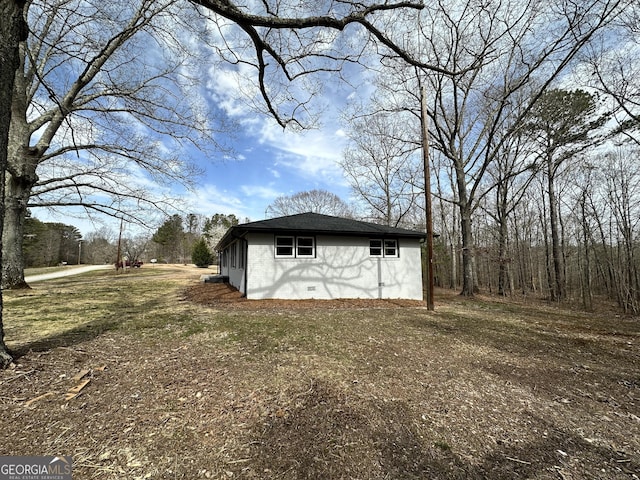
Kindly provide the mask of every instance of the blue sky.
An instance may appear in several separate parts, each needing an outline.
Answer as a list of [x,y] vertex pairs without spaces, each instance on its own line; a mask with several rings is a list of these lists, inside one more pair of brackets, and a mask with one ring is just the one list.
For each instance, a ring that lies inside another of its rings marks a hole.
[[[369,95],[370,89],[363,85],[364,71],[354,67],[342,73],[349,76],[351,85],[361,85],[358,89],[337,80],[337,75],[327,74],[320,80],[324,88],[312,95],[309,108],[317,118],[316,128],[301,131],[291,128],[283,129],[271,116],[257,111],[266,107],[256,88],[256,71],[250,67],[227,64],[212,58],[211,62],[199,66],[199,72],[187,72],[200,78],[199,91],[193,92],[198,102],[207,104],[210,118],[215,122],[215,116],[222,115],[236,125],[232,136],[223,135],[217,140],[221,143],[230,143],[232,154],[209,148],[209,155],[191,148],[184,155],[195,159],[199,167],[204,170],[204,175],[195,179],[195,189],[187,190],[182,186],[153,186],[150,179],[139,170],[129,176],[142,185],[180,197],[185,204],[170,213],[212,215],[218,213],[235,215],[242,220],[247,218],[253,221],[265,218],[265,210],[277,197],[315,189],[327,190],[349,202],[350,188],[339,165],[347,140],[343,127],[338,119],[352,95]],[[55,214],[42,209],[35,209],[31,212],[37,219],[75,225],[84,236],[104,225],[115,232],[119,227],[119,221],[105,216],[88,217],[82,209]],[[303,83],[286,86],[292,94],[305,101],[311,95]],[[127,230],[132,234],[154,232],[131,225]],[[151,221],[158,226],[164,218],[160,217]],[[290,105],[275,105],[285,112]],[[269,79],[269,86],[281,87]],[[171,150],[170,141],[166,141],[167,148]]]
[[[238,71],[238,67],[222,64],[207,67],[207,82],[203,86],[202,96],[209,104],[210,110],[220,112],[239,126],[232,144],[234,153],[228,156],[220,153],[199,163],[207,171],[195,193],[188,194],[194,212],[210,216],[216,213],[234,214],[242,219],[246,217],[253,221],[263,219],[267,208],[277,197],[315,189],[327,190],[349,202],[350,189],[339,164],[348,141],[339,117],[350,99],[358,95],[370,95],[370,90],[364,79],[365,69],[350,67],[342,74],[349,75],[351,86],[338,80],[336,74],[324,74],[323,90],[314,94],[310,103],[311,112],[318,117],[316,128],[301,131],[288,127],[284,130],[271,116],[257,112],[247,104],[252,104],[264,109],[264,102],[255,88],[256,70]],[[299,98],[309,97],[303,86],[287,84],[291,92]],[[254,94],[253,98],[247,97],[247,92]]]
[[[259,129],[254,125],[239,133],[233,144],[234,154],[230,156],[222,155],[208,159],[202,158],[200,165],[207,170],[195,192],[186,194],[194,212],[209,215],[216,213],[234,214],[243,219],[259,220],[264,218],[266,208],[279,196],[315,189],[329,190],[347,201],[349,194],[349,187],[337,163],[341,158],[346,139],[339,125],[332,122],[319,129],[298,132],[282,129],[274,120],[265,117],[259,119]],[[247,116],[255,118],[255,114]]]
[[[172,186],[172,194],[180,196],[186,205],[177,212],[182,214],[193,213],[211,216],[217,213],[234,214],[243,222],[246,217],[252,221],[264,219],[266,209],[277,197],[314,189],[322,189],[334,193],[344,200],[349,202],[350,188],[338,163],[346,143],[346,137],[335,119],[336,112],[327,113],[324,118],[325,125],[317,129],[302,131],[283,130],[273,119],[247,111],[246,118],[240,119],[240,131],[235,133],[232,144],[233,154],[215,152],[209,157],[194,149],[190,152],[204,172],[195,182],[195,188],[190,191],[179,185]],[[76,226],[84,236],[104,225],[116,233],[119,222],[110,218],[97,216],[93,219],[53,215],[41,209],[34,209],[33,215],[43,221],[60,222]],[[132,235],[152,232],[130,225],[125,230]]]

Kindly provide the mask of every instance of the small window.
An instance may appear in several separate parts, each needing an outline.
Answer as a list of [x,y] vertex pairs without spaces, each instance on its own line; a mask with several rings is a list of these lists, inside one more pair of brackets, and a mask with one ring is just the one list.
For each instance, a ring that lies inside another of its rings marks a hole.
[[276,257],[294,257],[294,237],[276,237]]
[[370,256],[375,257],[382,257],[383,255],[382,244],[382,240],[376,239],[371,239],[370,242]]
[[384,256],[387,257],[397,257],[398,255],[397,242],[396,240],[385,240],[384,243]]
[[239,263],[238,267],[242,269],[245,268],[245,246],[242,240],[239,244]]
[[237,243],[233,243],[230,247],[230,260],[231,268],[236,268],[236,263],[237,247]]
[[296,242],[297,240],[297,244],[296,255],[298,257],[314,257],[314,237],[297,237]]

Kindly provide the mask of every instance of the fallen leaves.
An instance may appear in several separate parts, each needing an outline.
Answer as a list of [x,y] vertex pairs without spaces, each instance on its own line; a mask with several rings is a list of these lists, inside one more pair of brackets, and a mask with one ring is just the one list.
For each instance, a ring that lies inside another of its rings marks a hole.
[[68,390],[64,397],[65,401],[68,401],[78,396],[83,389],[90,383],[91,379],[86,379],[79,384],[73,387]]
[[29,407],[40,400],[50,397],[56,394],[54,393],[56,392],[48,392],[46,393],[38,396],[31,399],[26,402],[25,403],[25,407]]
[[[85,369],[81,370],[71,377],[71,381],[75,382],[75,385],[67,389],[63,396],[64,401],[69,401],[79,396],[82,392],[91,382],[91,378],[85,378],[90,375],[93,375],[94,372],[104,372],[108,368],[104,365],[99,367]],[[32,398],[24,403],[24,406],[28,408],[33,406],[36,403],[47,398],[55,396],[60,392],[56,391],[49,391],[45,393]],[[64,377],[67,375],[61,375]]]

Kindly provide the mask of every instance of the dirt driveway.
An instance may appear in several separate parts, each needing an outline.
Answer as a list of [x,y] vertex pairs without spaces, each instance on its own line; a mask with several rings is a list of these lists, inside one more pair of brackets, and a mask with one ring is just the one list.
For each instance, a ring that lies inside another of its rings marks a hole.
[[25,280],[28,284],[36,282],[54,279],[85,273],[98,270],[107,270],[116,268],[112,265],[87,265],[83,266],[70,266],[64,269],[49,273],[26,276]]

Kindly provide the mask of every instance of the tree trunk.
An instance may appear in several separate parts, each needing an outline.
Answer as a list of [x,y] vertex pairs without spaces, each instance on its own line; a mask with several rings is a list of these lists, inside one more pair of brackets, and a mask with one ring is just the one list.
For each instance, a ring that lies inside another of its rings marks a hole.
[[471,210],[468,206],[464,209],[461,205],[461,223],[462,245],[462,264],[463,282],[461,294],[463,296],[474,296],[474,277],[473,244],[472,225]]
[[35,173],[31,176],[14,177],[11,173],[7,173],[5,184],[5,201],[4,228],[2,238],[2,246],[3,250],[2,257],[2,289],[15,289],[30,288],[24,278],[24,256],[23,251],[24,229],[27,213],[27,205],[35,179]]
[[[539,218],[543,234],[544,258],[544,262],[547,279],[547,285],[549,293],[549,300],[554,301],[555,299],[554,279],[553,275],[551,247],[549,244],[549,229],[547,219],[546,205],[543,199],[542,203],[542,207],[539,212]],[[539,281],[541,292],[544,284],[542,280],[542,272],[540,272],[540,279]]]
[[20,47],[20,64],[14,78],[14,95],[12,99],[12,116],[9,134],[9,143],[7,153],[7,171],[5,181],[5,198],[4,229],[2,235],[2,288],[9,289],[29,288],[24,279],[24,259],[23,252],[24,230],[25,221],[28,213],[27,208],[32,189],[37,181],[36,169],[38,164],[35,148],[30,148],[31,130],[27,117],[28,104],[26,92],[28,88],[24,73],[24,63],[26,44],[22,43]]
[[[0,0],[0,201],[0,239],[3,231],[4,203],[5,172],[7,168],[8,152],[8,141],[11,118],[12,101],[15,73],[20,63],[19,58],[19,42],[26,39],[28,31],[23,14],[24,0]],[[2,292],[0,288],[0,368],[5,368],[12,363],[12,358],[4,342]],[[0,248],[0,265],[2,262],[2,254]]]
[[592,296],[592,283],[591,274],[590,251],[590,236],[588,220],[586,209],[586,192],[584,192],[580,201],[580,205],[582,228],[584,248],[584,262],[583,273],[581,276],[583,303],[584,308],[588,311],[592,311],[593,307]]
[[508,225],[508,201],[507,190],[504,182],[498,185],[497,190],[497,210],[498,232],[498,262],[499,266],[498,279],[498,294],[503,296],[507,295],[509,277],[507,251]]
[[474,254],[472,219],[472,210],[468,195],[464,163],[461,159],[457,159],[454,163],[455,180],[457,191],[457,197],[460,213],[460,221],[462,245],[462,290],[459,295],[470,297],[474,295],[474,271],[475,263],[473,258]]
[[559,219],[558,204],[555,193],[554,179],[552,175],[549,175],[548,180],[549,214],[551,237],[551,246],[553,270],[552,271],[552,283],[551,287],[553,294],[553,298],[558,301],[564,300],[566,294],[563,255],[561,243]]
[[498,260],[499,264],[498,283],[498,295],[507,296],[509,288],[507,286],[509,278],[507,252],[507,238],[508,232],[507,227],[508,227],[506,218],[500,218],[498,246]]

